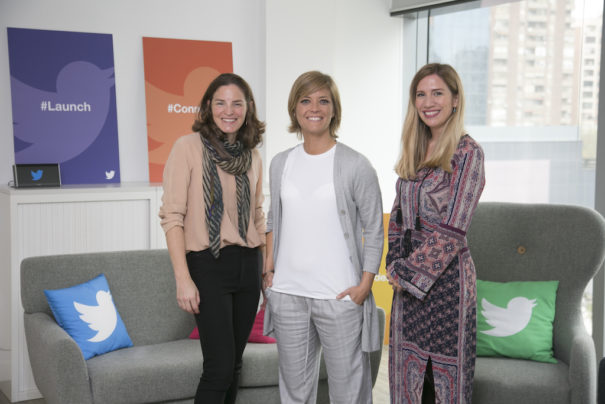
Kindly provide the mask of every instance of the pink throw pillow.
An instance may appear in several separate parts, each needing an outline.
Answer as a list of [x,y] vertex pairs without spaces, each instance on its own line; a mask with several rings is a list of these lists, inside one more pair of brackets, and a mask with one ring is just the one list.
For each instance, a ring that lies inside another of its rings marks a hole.
[[[265,336],[263,335],[264,313],[264,309],[260,309],[256,316],[254,324],[251,333],[249,337],[248,342],[259,343],[275,343],[276,341],[274,338]],[[189,336],[190,339],[200,339],[198,328],[196,326]]]
[[261,343],[275,343],[276,341],[274,338],[265,336],[263,334],[263,330],[265,309],[263,308],[258,311],[258,312],[255,318],[255,321],[249,337],[248,342]]
[[193,330],[189,336],[190,339],[198,339],[200,338],[199,333],[199,329],[198,331],[197,325]]

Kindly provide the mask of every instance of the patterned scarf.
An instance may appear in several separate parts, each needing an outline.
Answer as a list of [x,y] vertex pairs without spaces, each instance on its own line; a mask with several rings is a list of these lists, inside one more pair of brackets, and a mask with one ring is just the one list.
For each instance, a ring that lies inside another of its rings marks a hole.
[[239,140],[232,144],[225,140],[223,144],[224,149],[231,157],[226,159],[220,156],[212,144],[202,136],[200,136],[204,146],[203,153],[203,188],[205,205],[206,223],[208,230],[211,253],[215,258],[219,258],[220,242],[220,228],[223,212],[223,204],[222,189],[217,170],[217,165],[226,172],[235,176],[238,214],[238,231],[242,239],[246,242],[246,236],[249,223],[250,211],[250,185],[247,173],[251,165],[252,155],[250,149],[245,149]]

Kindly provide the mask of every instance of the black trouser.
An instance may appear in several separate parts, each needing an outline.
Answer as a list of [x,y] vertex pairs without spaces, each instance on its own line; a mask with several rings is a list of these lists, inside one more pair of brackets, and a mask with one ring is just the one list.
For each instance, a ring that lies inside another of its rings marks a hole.
[[208,250],[187,253],[187,262],[191,276],[200,293],[199,313],[195,317],[199,332],[203,358],[203,372],[196,392],[195,403],[214,404],[235,403],[242,362],[242,357],[256,314],[260,292],[260,281],[261,257],[259,248],[252,249],[236,246],[228,246],[220,250],[220,257],[216,260]]

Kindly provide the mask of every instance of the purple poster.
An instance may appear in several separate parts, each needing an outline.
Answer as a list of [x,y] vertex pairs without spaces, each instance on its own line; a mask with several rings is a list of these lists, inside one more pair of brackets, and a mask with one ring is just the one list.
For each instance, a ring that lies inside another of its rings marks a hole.
[[62,184],[83,184],[120,183],[113,49],[111,34],[100,34],[11,28],[7,28],[11,84],[15,160],[16,164],[60,163]]

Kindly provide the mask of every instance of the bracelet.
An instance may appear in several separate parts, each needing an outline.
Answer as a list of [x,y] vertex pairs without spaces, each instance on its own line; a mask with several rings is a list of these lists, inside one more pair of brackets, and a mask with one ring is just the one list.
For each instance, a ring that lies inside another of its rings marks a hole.
[[276,271],[272,270],[268,270],[268,271],[262,273],[261,277],[264,279],[267,274],[268,276],[268,273],[273,273]]

